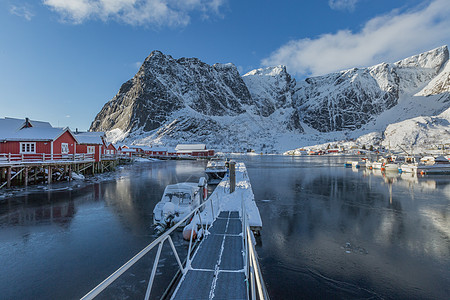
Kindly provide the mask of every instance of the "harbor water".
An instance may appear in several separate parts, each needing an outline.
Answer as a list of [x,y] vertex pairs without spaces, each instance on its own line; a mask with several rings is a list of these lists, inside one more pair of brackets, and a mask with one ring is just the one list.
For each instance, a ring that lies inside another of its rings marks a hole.
[[[450,176],[413,176],[409,174],[386,174],[342,167],[347,158],[336,156],[316,157],[307,155],[302,157],[243,155],[234,158],[245,162],[264,225],[256,245],[265,282],[271,299],[448,299],[450,294]],[[112,173],[84,181],[46,186],[32,186],[27,189],[14,191],[12,195],[0,194],[0,299],[78,299],[153,240],[155,236],[152,226],[152,211],[168,184],[187,181],[196,182],[203,174],[207,161],[162,161],[127,165]],[[153,259],[150,254],[148,259],[125,273],[100,299],[143,299]],[[154,300],[160,296],[176,270],[176,259],[166,250],[157,272]],[[186,249],[186,243],[176,234],[174,239],[177,249]]]

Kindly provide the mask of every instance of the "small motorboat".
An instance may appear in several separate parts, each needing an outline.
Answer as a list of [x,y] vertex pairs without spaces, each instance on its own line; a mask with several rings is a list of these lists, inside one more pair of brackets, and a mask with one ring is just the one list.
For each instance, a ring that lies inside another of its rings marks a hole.
[[350,167],[360,169],[358,168],[365,167],[366,165],[366,158],[361,158],[361,160],[353,161],[346,161],[344,165],[346,167]]
[[228,170],[226,166],[226,161],[218,158],[214,158],[207,162],[208,163],[205,170],[205,175],[208,183],[211,184],[218,184],[225,176]]
[[160,233],[169,228],[181,220],[206,200],[207,196],[207,185],[206,180],[203,176],[198,183],[189,182],[173,184],[166,186],[161,200],[156,205],[153,211],[153,222],[156,226],[156,230]]

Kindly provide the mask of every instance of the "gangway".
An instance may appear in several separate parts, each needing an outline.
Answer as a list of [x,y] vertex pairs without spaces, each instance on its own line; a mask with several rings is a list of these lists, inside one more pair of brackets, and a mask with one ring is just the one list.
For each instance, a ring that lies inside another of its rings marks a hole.
[[[148,253],[157,246],[157,250],[144,299],[149,299],[164,243],[168,242],[177,262],[180,271],[177,280],[172,280],[173,285],[172,292],[164,296],[164,299],[262,299],[269,299],[262,276],[254,246],[255,240],[250,225],[245,200],[243,193],[239,193],[239,188],[248,189],[250,184],[236,184],[236,191],[230,194],[240,198],[240,206],[235,210],[222,210],[218,202],[218,196],[213,194],[202,204],[147,246],[126,263],[88,293],[82,299],[93,299]],[[191,232],[186,260],[182,263],[179,255],[170,235],[179,227],[183,227],[186,220],[190,220],[205,233],[200,242],[193,240],[193,230]],[[212,220],[207,220],[206,215],[213,216]],[[241,177],[248,179],[246,175]]]

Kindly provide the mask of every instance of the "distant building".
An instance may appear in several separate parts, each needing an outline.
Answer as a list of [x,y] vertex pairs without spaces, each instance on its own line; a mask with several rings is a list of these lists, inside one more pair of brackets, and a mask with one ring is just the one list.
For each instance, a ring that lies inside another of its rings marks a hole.
[[178,144],[175,149],[178,156],[182,156],[184,155],[188,156],[201,157],[207,157],[214,156],[214,150],[208,150],[205,144]]

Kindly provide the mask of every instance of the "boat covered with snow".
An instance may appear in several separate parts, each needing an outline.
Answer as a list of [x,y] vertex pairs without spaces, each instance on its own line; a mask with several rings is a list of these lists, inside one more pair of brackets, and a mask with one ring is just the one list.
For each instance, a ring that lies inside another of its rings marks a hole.
[[226,161],[218,158],[214,158],[207,162],[208,163],[205,170],[205,175],[208,183],[211,184],[217,184],[221,182],[221,181],[225,176],[227,172]]
[[153,211],[153,222],[157,231],[161,232],[170,227],[181,220],[193,210],[203,203],[207,197],[207,185],[206,180],[203,176],[198,183],[187,182],[168,185],[165,189],[161,200],[156,205]]

